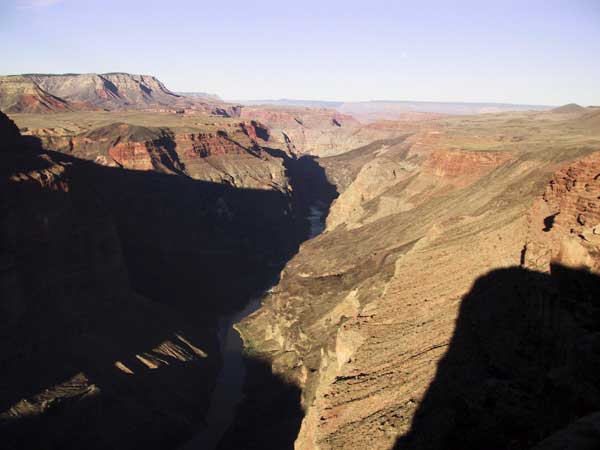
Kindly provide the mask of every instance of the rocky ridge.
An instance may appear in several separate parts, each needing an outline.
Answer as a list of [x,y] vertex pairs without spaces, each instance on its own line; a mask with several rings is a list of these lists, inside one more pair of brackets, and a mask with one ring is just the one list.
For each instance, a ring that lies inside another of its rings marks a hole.
[[185,96],[173,93],[168,89],[155,76],[118,73],[107,73],[105,74],[29,74],[14,76],[0,76],[0,108],[9,113],[29,113],[58,112],[68,110],[117,110],[128,109],[173,110],[204,113],[230,117],[239,115],[239,106],[228,104],[214,98]]

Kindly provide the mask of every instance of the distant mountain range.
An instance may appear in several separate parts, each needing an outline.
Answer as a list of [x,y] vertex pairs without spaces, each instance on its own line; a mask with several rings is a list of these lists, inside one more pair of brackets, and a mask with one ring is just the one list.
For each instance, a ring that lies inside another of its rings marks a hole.
[[355,102],[342,102],[284,99],[276,100],[253,100],[236,102],[245,105],[272,105],[283,106],[332,108],[342,113],[351,115],[362,121],[391,120],[397,119],[413,113],[430,113],[450,115],[466,115],[503,112],[507,111],[548,110],[553,106],[541,105],[530,105],[499,103],[440,102],[404,101],[377,101]]
[[224,102],[222,98],[216,94],[214,94],[203,92],[177,92],[178,95],[183,96],[196,98],[208,100],[218,102]]
[[431,115],[467,115],[511,111],[550,110],[552,106],[497,103],[387,101],[345,102],[288,99],[243,101],[227,104],[218,95],[201,92],[173,92],[154,76],[123,73],[109,73],[91,74],[29,74],[0,76],[0,110],[9,113],[38,113],[85,110],[149,109],[192,110],[226,116],[239,116],[239,104],[248,106],[263,105],[278,106],[284,108],[324,108],[350,115],[363,122],[372,122],[380,120],[413,120],[425,118],[424,114]]
[[256,100],[234,101],[237,103],[248,106],[267,105],[290,106],[302,107],[317,108],[325,108],[336,109],[344,104],[345,102],[328,101],[310,100],[281,99],[270,100],[266,99],[264,100]]

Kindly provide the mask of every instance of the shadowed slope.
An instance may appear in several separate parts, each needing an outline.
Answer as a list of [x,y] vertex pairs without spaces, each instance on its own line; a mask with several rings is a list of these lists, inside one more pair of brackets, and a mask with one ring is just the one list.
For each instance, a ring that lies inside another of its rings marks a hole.
[[[555,430],[565,427],[576,418],[600,410],[600,385],[597,372],[600,357],[596,350],[600,328],[600,278],[588,272],[555,265],[549,275],[516,267],[493,271],[479,278],[462,301],[454,333],[447,352],[438,364],[437,373],[414,417],[410,432],[397,442],[395,449],[527,449]],[[596,436],[595,446],[600,445],[600,436]]]
[[[28,149],[21,141],[1,152],[2,181],[1,288],[3,385],[0,391],[0,436],[8,448],[171,448],[188,439],[202,422],[220,362],[216,337],[218,317],[238,309],[267,286],[294,252],[304,233],[305,225],[296,214],[296,200],[283,191],[234,188],[227,185],[195,180],[185,176],[108,167],[62,154]],[[6,120],[7,136],[14,136],[14,127]]]

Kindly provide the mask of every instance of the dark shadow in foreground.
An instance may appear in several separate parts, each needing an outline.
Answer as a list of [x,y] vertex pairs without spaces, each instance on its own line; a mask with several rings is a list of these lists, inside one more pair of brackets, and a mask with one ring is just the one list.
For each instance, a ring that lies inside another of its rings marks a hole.
[[[554,264],[549,275],[517,267],[493,271],[478,279],[462,302],[450,347],[438,366],[437,373],[414,417],[410,432],[397,441],[394,449],[449,449],[474,450],[527,449],[579,418],[600,410],[600,278],[584,270],[575,270]],[[596,425],[596,436],[586,436],[587,447],[568,446],[563,448],[600,448],[600,436]]]
[[246,379],[244,390],[245,399],[237,409],[236,419],[219,444],[217,450],[292,450],[304,415],[300,402],[301,398],[301,390],[293,384],[289,383],[272,373],[270,362],[247,357],[246,364],[249,375]]
[[[14,411],[0,417],[0,446],[9,449],[93,449],[174,448],[192,436],[205,414],[219,364],[216,334],[218,318],[237,310],[269,285],[306,237],[306,222],[290,209],[290,198],[282,192],[244,189],[190,179],[184,176],[106,167],[58,153],[12,148],[0,154],[0,294],[0,341],[2,377],[0,388],[0,411]],[[299,395],[265,371],[265,380],[277,391],[286,410],[297,408]],[[31,170],[48,169],[47,173],[30,177]],[[8,178],[16,173],[23,178],[18,183]]]

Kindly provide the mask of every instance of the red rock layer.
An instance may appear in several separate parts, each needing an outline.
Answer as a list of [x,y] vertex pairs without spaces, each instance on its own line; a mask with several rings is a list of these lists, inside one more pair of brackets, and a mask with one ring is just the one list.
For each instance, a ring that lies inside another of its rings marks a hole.
[[570,267],[590,269],[600,273],[600,151],[568,165],[557,172],[547,186],[543,196],[535,202],[529,215],[530,230],[525,254],[527,266],[539,270],[548,270],[549,264],[553,261]]
[[249,122],[244,122],[240,123],[241,128],[246,134],[249,137],[253,140],[261,139],[265,141],[269,141],[269,132],[267,127],[263,125],[256,121],[253,120]]
[[214,133],[194,133],[178,135],[175,136],[175,142],[178,153],[188,157],[198,156],[202,158],[212,156],[234,154],[240,155],[247,153],[247,150],[235,141],[228,138],[224,132],[218,132]]
[[445,151],[435,151],[429,155],[423,166],[424,172],[432,175],[450,180],[461,187],[466,186],[477,180],[512,158],[510,152],[487,152],[449,151]]
[[35,112],[51,111],[55,112],[68,111],[71,109],[66,102],[60,101],[51,96],[41,97],[37,95],[23,95],[18,104],[18,110],[27,111],[37,111]]
[[383,138],[390,133],[390,128],[383,131],[364,127],[353,117],[330,109],[295,107],[260,106],[256,107],[244,107],[241,112],[241,118],[256,121],[266,125],[272,130],[271,134],[287,145],[290,150],[295,153],[309,153],[321,156],[337,154],[365,145],[379,138]]
[[108,153],[111,158],[118,164],[123,167],[140,170],[152,170],[153,168],[152,159],[146,143],[134,142],[128,142],[126,143],[121,143],[109,148]]

